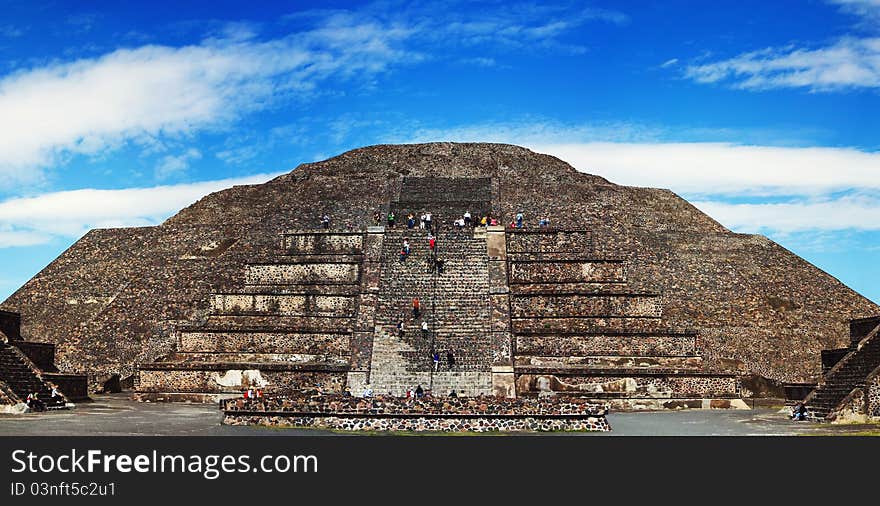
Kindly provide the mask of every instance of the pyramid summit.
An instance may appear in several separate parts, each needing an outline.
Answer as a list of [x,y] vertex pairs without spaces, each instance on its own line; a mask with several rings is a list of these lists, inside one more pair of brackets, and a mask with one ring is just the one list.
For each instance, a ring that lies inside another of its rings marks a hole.
[[[465,395],[529,396],[549,392],[613,399],[623,407],[699,405],[706,400],[722,405],[745,395],[742,381],[759,377],[778,382],[814,382],[821,374],[820,351],[849,345],[849,320],[880,314],[878,306],[765,236],[733,233],[669,190],[622,186],[579,171],[559,159],[512,145],[473,142],[366,146],[320,162],[305,164],[264,184],[238,186],[206,196],[155,227],[93,229],[0,305],[2,310],[21,314],[21,339],[54,344],[58,369],[86,374],[95,389],[109,376],[135,377],[142,398],[201,399],[239,391],[251,384],[280,391],[318,386],[327,391],[374,389],[399,395],[418,384]],[[419,220],[424,213],[432,213],[434,247]],[[478,226],[483,215],[498,219],[498,226]],[[465,228],[454,225],[467,211],[474,217]],[[413,313],[412,298],[420,299],[419,315]],[[439,366],[433,363],[434,351],[443,357]],[[400,255],[405,240],[411,251]]]

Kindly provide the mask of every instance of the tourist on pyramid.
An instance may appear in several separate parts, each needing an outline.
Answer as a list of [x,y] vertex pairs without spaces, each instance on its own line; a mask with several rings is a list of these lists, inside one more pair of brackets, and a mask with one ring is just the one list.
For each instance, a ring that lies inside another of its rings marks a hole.
[[550,221],[547,217],[540,219],[539,224],[539,226],[543,228],[549,226],[550,222]]
[[430,251],[434,251],[436,243],[436,240],[434,236],[432,235],[430,235],[428,239]]
[[415,218],[413,214],[409,213],[407,217],[407,226],[409,229],[413,229],[415,225]]
[[381,213],[378,211],[376,211],[373,217],[375,225],[378,226],[381,224]]
[[426,212],[425,215],[425,224],[426,228],[430,231],[432,231],[432,217],[430,212]]
[[428,339],[429,335],[429,327],[427,321],[423,321],[421,325],[422,335],[424,339]]
[[480,225],[484,227],[487,226],[488,222],[488,218],[487,216],[483,216],[480,221]]
[[420,302],[418,297],[414,297],[412,301],[412,305],[413,315],[414,318],[418,318],[420,315]]
[[397,326],[398,334],[401,337],[405,336],[404,335],[404,323],[402,319],[398,322]]
[[453,398],[457,398],[458,396],[455,389],[454,391],[454,389],[450,392],[449,397]]
[[435,260],[435,264],[437,272],[438,275],[443,274],[443,272],[445,263],[446,262],[442,259],[439,258]]
[[523,226],[524,217],[522,212],[520,211],[516,216],[516,227],[518,228],[522,228]]
[[395,223],[396,217],[393,211],[389,211],[388,215],[387,216],[387,224],[389,227],[393,227]]
[[430,253],[426,256],[426,272],[429,273],[433,273],[435,266],[435,264],[434,259]]
[[472,218],[471,213],[467,210],[464,214],[463,218],[465,226],[471,226]]
[[434,372],[438,372],[439,370],[440,361],[440,357],[439,353],[435,351],[432,355],[433,367]]
[[420,217],[420,229],[424,230],[426,227],[426,223],[425,225],[426,219],[426,215],[423,213]]
[[409,254],[411,250],[410,245],[408,242],[408,240],[404,239],[403,245],[403,249],[406,253],[407,255]]
[[454,225],[457,229],[461,229],[464,228],[465,224],[465,220],[463,219],[458,219],[454,221]]
[[325,214],[322,218],[322,224],[324,229],[329,229],[330,225],[330,219],[329,215]]
[[448,370],[452,370],[455,364],[455,360],[453,354],[451,350],[447,350],[446,356],[447,360]]
[[369,398],[373,396],[373,390],[370,385],[366,385],[366,386],[363,393],[363,397],[365,398]]
[[403,262],[405,261],[408,254],[407,250],[405,247],[401,249],[400,254],[400,261]]
[[421,385],[419,385],[421,384],[417,385],[415,392],[416,397],[419,398],[423,397],[424,393],[424,391]]

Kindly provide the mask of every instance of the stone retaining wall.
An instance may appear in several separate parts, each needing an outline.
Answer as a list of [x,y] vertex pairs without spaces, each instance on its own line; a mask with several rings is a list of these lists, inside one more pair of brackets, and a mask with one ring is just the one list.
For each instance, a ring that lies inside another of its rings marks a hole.
[[260,415],[250,416],[227,414],[222,421],[226,425],[259,425],[263,426],[353,431],[443,432],[537,432],[560,431],[587,431],[606,432],[612,430],[605,417],[567,418],[505,417],[485,417],[467,418],[445,417],[428,418],[424,417],[402,417],[398,418],[376,417],[349,417],[304,415],[292,416],[278,416]]
[[355,309],[356,296],[350,296],[300,294],[211,294],[211,309],[217,313],[232,314],[249,312],[273,314],[304,315],[352,316]]
[[510,261],[510,283],[567,283],[626,282],[624,263],[619,262],[586,261],[568,262],[559,261],[531,262]]
[[359,265],[354,263],[307,263],[303,264],[267,264],[249,265],[246,274],[246,284],[269,285],[302,284],[346,284],[357,283],[359,278]]
[[183,352],[243,352],[266,353],[307,354],[342,356],[347,354],[350,343],[350,335],[342,333],[293,333],[271,332],[231,332],[187,331],[180,334],[180,341],[179,350]]
[[619,317],[651,317],[658,318],[662,316],[662,298],[655,295],[570,295],[566,294],[558,295],[523,295],[515,294],[510,297],[512,317],[517,318],[539,317],[543,318],[562,317],[614,316]]
[[308,234],[301,233],[285,234],[283,238],[283,247],[286,253],[292,255],[328,255],[345,254],[354,255],[363,253],[363,234],[344,234],[322,233],[316,231]]
[[336,395],[299,396],[269,397],[256,400],[239,398],[220,401],[220,407],[225,415],[223,423],[229,425],[256,425],[302,427],[342,430],[393,431],[489,432],[494,431],[609,431],[610,427],[605,418],[606,408],[578,399],[541,398],[537,399],[511,399],[487,396],[468,398],[430,397],[411,399],[394,397],[359,398]]

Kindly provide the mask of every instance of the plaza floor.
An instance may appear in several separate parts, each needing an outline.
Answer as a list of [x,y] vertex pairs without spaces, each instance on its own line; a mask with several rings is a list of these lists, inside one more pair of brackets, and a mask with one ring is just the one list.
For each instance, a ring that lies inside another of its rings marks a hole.
[[[112,394],[95,397],[93,402],[82,403],[70,410],[14,415],[0,415],[0,436],[99,435],[104,436],[151,435],[246,435],[291,436],[324,434],[333,435],[328,431],[225,426],[220,424],[222,416],[216,405],[173,403],[141,403],[130,400],[126,394]],[[658,412],[610,413],[608,418],[613,430],[606,434],[612,436],[785,436],[807,434],[845,434],[879,430],[876,425],[825,425],[791,421],[777,408],[759,408],[752,410],[690,410]]]

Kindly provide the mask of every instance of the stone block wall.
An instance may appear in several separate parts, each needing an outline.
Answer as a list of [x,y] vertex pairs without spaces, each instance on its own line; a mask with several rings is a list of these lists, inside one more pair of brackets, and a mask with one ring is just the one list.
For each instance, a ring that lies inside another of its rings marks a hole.
[[510,301],[512,318],[522,318],[539,317],[544,318],[567,317],[637,317],[658,318],[662,317],[662,300],[660,296],[651,294],[573,294],[544,295],[534,294],[523,295],[519,294],[512,295]]
[[139,392],[161,392],[206,393],[210,394],[227,393],[241,394],[243,389],[258,388],[267,393],[289,393],[319,386],[328,392],[342,392],[346,382],[346,375],[344,371],[329,372],[325,371],[292,370],[228,369],[219,368],[207,369],[183,369],[177,370],[145,368],[139,371]]
[[624,394],[628,397],[702,398],[731,398],[740,397],[736,376],[690,374],[648,374],[643,371],[635,371],[631,374],[621,371],[610,374],[599,376],[544,373],[538,374],[516,374],[517,391],[526,394],[536,394],[546,390],[542,387],[542,383],[546,384],[549,390],[558,393],[601,394]]
[[876,373],[867,381],[867,415],[873,418],[880,418],[880,370]]
[[619,261],[510,261],[510,283],[624,283],[626,279],[624,264]]
[[246,283],[252,285],[284,285],[307,284],[350,284],[355,283],[359,280],[360,270],[358,264],[354,263],[303,263],[301,264],[275,264],[253,265],[248,266],[246,276]]
[[287,233],[282,236],[282,246],[285,254],[292,255],[359,255],[363,253],[363,233],[346,234],[313,232],[309,233],[299,232],[297,233]]
[[236,294],[211,294],[211,308],[216,313],[236,314],[244,312],[267,313],[290,315],[320,315],[353,317],[356,306],[357,298],[352,295],[282,294],[259,294],[240,293]]
[[256,331],[233,332],[229,331],[185,331],[180,334],[179,352],[233,352],[303,354],[339,356],[348,356],[350,335],[346,333],[311,333]]
[[586,255],[593,251],[593,245],[591,232],[584,230],[562,230],[521,229],[517,230],[509,230],[507,236],[507,250],[509,254],[534,253],[564,253],[570,255]]
[[696,335],[691,333],[671,334],[610,334],[596,333],[583,335],[573,334],[556,335],[552,334],[521,334],[516,336],[516,347],[518,355],[575,356],[606,355],[635,356],[683,356],[696,354]]

